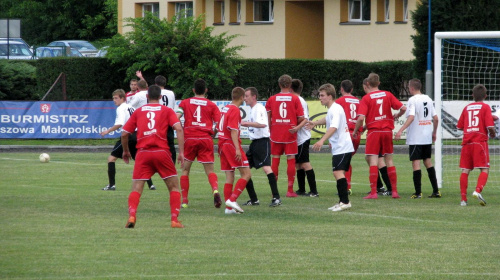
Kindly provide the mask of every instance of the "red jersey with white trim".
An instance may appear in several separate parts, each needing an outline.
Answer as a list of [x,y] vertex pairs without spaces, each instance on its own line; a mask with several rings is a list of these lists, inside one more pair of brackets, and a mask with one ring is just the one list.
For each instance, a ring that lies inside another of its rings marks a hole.
[[360,105],[358,111],[358,115],[364,115],[366,124],[367,130],[394,130],[394,121],[392,111],[391,109],[400,110],[404,106],[391,92],[378,90],[367,94],[361,99]]
[[297,141],[297,133],[290,133],[289,129],[298,125],[297,118],[305,115],[299,97],[290,93],[279,93],[270,97],[266,103],[266,111],[271,113],[271,118],[270,137],[271,141],[279,143],[292,143]]
[[239,107],[233,104],[228,104],[222,109],[221,113],[221,117],[219,122],[218,129],[219,147],[222,140],[223,141],[228,141],[232,142],[231,135],[232,130],[238,130],[238,141],[241,145],[241,140],[239,136],[240,134],[240,125],[242,120]]
[[[354,130],[358,117],[358,109],[360,105],[360,100],[356,97],[349,95],[351,96],[343,96],[335,100],[335,103],[341,105],[345,113],[349,130],[352,133]],[[358,131],[362,132],[362,126]]]
[[180,122],[176,115],[172,109],[163,105],[154,103],[145,105],[135,110],[134,112],[123,128],[124,131],[132,133],[137,129],[137,142],[136,149],[169,149],[168,143],[166,138],[168,127],[173,127],[175,124]]
[[464,108],[460,117],[457,124],[457,128],[464,131],[462,146],[469,143],[480,142],[488,142],[488,127],[494,127],[494,123],[491,111],[491,107],[489,105],[482,102],[476,102],[468,105]]
[[182,113],[184,116],[184,129],[185,137],[211,137],[213,134],[213,124],[219,122],[221,116],[220,109],[211,101],[204,98],[194,97],[182,100],[177,111]]

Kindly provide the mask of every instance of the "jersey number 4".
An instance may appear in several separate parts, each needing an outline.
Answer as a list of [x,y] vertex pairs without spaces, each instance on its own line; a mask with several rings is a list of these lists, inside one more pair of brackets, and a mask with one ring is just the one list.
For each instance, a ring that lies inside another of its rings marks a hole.
[[193,117],[197,119],[196,120],[197,122],[201,122],[201,110],[200,106],[197,106],[196,110],[194,112]]

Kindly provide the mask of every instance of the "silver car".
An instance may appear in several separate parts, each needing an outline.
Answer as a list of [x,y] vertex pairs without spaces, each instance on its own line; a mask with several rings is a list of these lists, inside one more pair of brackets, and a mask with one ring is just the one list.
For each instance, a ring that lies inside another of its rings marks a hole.
[[63,40],[59,41],[54,41],[48,44],[49,47],[53,46],[56,47],[65,47],[74,48],[78,50],[81,54],[87,57],[95,57],[98,52],[98,49],[93,46],[92,44],[87,41],[79,40]]
[[33,58],[33,54],[29,48],[23,43],[15,41],[12,41],[0,40],[0,59],[31,59]]

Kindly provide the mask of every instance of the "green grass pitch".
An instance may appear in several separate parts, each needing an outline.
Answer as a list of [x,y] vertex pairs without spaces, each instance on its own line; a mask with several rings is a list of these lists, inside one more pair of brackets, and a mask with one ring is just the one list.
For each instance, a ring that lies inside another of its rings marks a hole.
[[[279,183],[284,205],[276,208],[267,207],[271,197],[267,179],[261,170],[252,170],[254,183],[261,202],[260,206],[246,206],[243,215],[225,215],[222,209],[214,209],[209,185],[200,164],[193,164],[189,208],[181,210],[180,218],[185,229],[171,229],[169,219],[168,192],[157,174],[153,178],[158,191],[145,190],[139,206],[136,229],[124,229],[128,215],[127,200],[130,191],[132,166],[119,161],[117,165],[117,190],[113,192],[100,191],[107,183],[107,153],[51,153],[51,163],[39,163],[38,153],[1,153],[0,158],[0,279],[500,279],[500,191],[497,185],[488,184],[483,193],[488,205],[482,208],[470,195],[468,207],[460,207],[459,186],[442,188],[442,199],[428,199],[431,189],[425,170],[422,178],[424,199],[410,200],[413,189],[411,165],[406,155],[395,155],[401,199],[381,197],[377,200],[362,200],[368,189],[368,169],[362,155],[354,156],[353,194],[350,198],[353,206],[351,210],[337,213],[326,210],[337,201],[335,183],[331,171],[331,158],[329,154],[311,154],[318,184],[319,198],[286,198],[286,160],[282,156]],[[473,172],[468,193],[472,193],[478,170]],[[218,172],[221,191],[225,180],[224,173]],[[246,192],[239,199],[240,205],[248,199]],[[457,179],[461,171],[456,168]]]

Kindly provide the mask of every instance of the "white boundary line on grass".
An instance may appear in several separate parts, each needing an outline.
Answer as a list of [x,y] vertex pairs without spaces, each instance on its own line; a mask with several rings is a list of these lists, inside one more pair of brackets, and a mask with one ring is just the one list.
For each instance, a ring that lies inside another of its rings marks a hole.
[[[223,273],[215,273],[213,274],[173,274],[151,275],[132,275],[128,274],[120,275],[102,275],[84,276],[42,277],[30,278],[22,277],[8,278],[11,279],[84,279],[107,278],[128,278],[132,277],[147,278],[154,278],[167,279],[170,277],[187,277],[191,278],[224,277],[252,277],[259,276],[263,277],[268,276],[286,276],[291,277],[304,275],[301,273],[294,274],[290,273],[243,273],[239,274]],[[441,272],[433,273],[411,272],[402,272],[400,273],[396,272],[390,273],[368,272],[365,273],[361,272],[353,272],[351,273],[308,273],[309,276],[330,276],[334,277],[357,276],[410,276],[414,275],[419,277],[424,276],[497,276],[499,273],[489,272],[485,273],[485,272]]]

